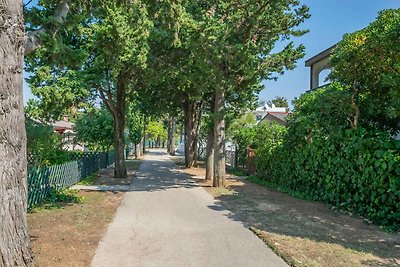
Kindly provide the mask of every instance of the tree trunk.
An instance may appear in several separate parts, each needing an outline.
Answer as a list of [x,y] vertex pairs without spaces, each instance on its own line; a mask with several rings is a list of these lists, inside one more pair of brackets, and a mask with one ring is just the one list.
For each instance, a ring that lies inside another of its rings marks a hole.
[[185,135],[185,167],[189,168],[193,167],[195,164],[197,151],[197,147],[199,128],[200,121],[202,113],[202,102],[196,103],[194,101],[186,100],[184,106]]
[[176,125],[176,119],[175,117],[171,117],[168,124],[168,134],[167,147],[167,151],[171,156],[175,155],[175,143],[174,136]]
[[210,129],[210,130],[207,136],[206,153],[206,172],[205,179],[208,180],[213,180],[214,176],[214,136],[213,129]]
[[125,78],[122,74],[117,82],[116,101],[114,105],[114,111],[113,115],[114,121],[114,138],[115,160],[115,169],[114,174],[115,178],[127,178],[127,173],[124,155],[125,155],[125,139],[124,135],[125,125],[125,118],[126,98],[126,94],[127,86]]
[[159,135],[156,140],[156,147],[159,148],[161,147],[161,138]]
[[143,156],[143,135],[140,142],[138,145],[138,156]]
[[134,144],[134,151],[135,159],[138,159],[138,152],[139,154],[138,150],[140,149],[138,146],[138,144]]
[[351,98],[351,103],[354,110],[354,115],[352,120],[350,120],[350,124],[353,129],[357,129],[358,127],[358,123],[360,115],[360,109],[356,102],[356,97],[358,93],[358,90],[356,86],[356,84],[354,81],[353,88],[353,92]]
[[126,178],[127,174],[125,162],[125,140],[124,136],[125,124],[126,93],[127,87],[127,82],[125,77],[121,73],[116,86],[117,88],[115,97],[113,96],[111,91],[101,87],[97,88],[99,95],[108,111],[112,114],[114,126],[114,151],[115,167],[114,174],[115,178]]
[[142,146],[143,150],[142,151],[143,155],[145,154],[146,150],[146,133],[147,119],[146,115],[142,115],[144,116],[143,123],[143,135],[142,139],[143,137]]
[[225,187],[225,176],[226,172],[225,167],[225,116],[225,98],[224,91],[219,88],[215,90],[214,109],[214,174],[213,187]]
[[115,162],[114,177],[117,178],[126,178],[127,176],[126,166],[125,162],[124,153],[125,148],[124,133],[124,118],[120,116],[115,116],[114,119],[114,153]]
[[27,266],[31,264],[32,258],[29,246],[29,237],[27,231],[26,211],[27,207],[27,169],[26,140],[22,93],[22,76],[24,45],[24,23],[22,11],[22,1],[6,0],[0,0],[0,19],[1,23],[0,36],[0,147],[0,251],[0,266]]
[[234,168],[237,168],[238,166],[238,146],[235,146],[234,161]]

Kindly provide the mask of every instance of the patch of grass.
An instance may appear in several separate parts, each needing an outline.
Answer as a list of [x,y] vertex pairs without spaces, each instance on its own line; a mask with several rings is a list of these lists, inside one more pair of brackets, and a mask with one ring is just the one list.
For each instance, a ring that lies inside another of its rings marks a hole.
[[45,198],[44,202],[37,205],[29,209],[28,212],[36,212],[43,209],[47,209],[51,210],[54,209],[60,209],[65,207],[66,205],[76,203],[80,204],[84,202],[84,197],[78,195],[79,190],[75,190],[67,189],[65,190],[51,190],[50,194]]
[[283,259],[288,265],[293,267],[297,267],[296,261],[288,255],[282,251],[280,251],[274,242],[272,242],[261,233],[263,232],[254,227],[250,227],[249,229],[257,236],[264,241],[264,242],[272,251]]
[[235,194],[235,191],[232,190],[227,188],[219,187],[213,188],[215,187],[210,187],[210,189],[209,189],[214,197],[224,196],[233,195]]
[[245,169],[239,168],[229,168],[228,167],[227,172],[236,176],[247,176],[247,171]]
[[97,171],[96,173],[93,174],[88,176],[80,181],[80,182],[76,183],[79,185],[94,185],[95,183],[95,181],[98,175]]
[[134,170],[138,170],[140,166],[143,161],[141,160],[126,160],[125,162],[127,169]]
[[367,266],[399,266],[395,259],[385,259],[377,256],[371,253],[358,251],[342,245],[329,242],[319,241],[303,237],[298,237],[270,232],[260,230],[253,227],[248,228],[259,237],[269,247],[289,265],[293,267],[321,266],[328,267]]

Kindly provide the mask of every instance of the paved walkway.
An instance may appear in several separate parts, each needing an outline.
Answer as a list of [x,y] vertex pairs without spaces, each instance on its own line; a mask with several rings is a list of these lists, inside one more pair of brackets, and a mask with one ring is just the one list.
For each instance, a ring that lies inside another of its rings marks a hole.
[[185,174],[180,172],[164,152],[154,150],[147,155],[139,170],[138,177],[133,180],[131,191],[126,193],[113,221],[110,225],[106,234],[100,243],[92,262],[92,266],[169,266],[178,267],[182,266],[217,267],[230,266],[228,267],[288,266],[277,256],[259,239],[239,222],[228,217],[229,212],[220,208],[209,194],[195,183]]

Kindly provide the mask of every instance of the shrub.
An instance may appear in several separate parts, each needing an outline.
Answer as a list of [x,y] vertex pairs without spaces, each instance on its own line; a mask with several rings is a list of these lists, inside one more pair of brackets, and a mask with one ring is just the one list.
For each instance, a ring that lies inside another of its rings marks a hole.
[[27,143],[27,151],[29,158],[29,166],[31,167],[48,166],[56,164],[61,164],[69,160],[68,152],[61,149],[61,136],[55,133],[54,132],[52,127],[44,124],[36,123],[28,118],[26,121]]
[[395,141],[386,132],[368,132],[363,128],[340,130],[328,136],[314,134],[311,142],[294,148],[290,143],[279,142],[272,146],[263,146],[257,149],[257,172],[259,178],[263,179],[268,183],[281,190],[306,199],[326,202],[345,210],[353,212],[393,230],[400,230],[400,141]]

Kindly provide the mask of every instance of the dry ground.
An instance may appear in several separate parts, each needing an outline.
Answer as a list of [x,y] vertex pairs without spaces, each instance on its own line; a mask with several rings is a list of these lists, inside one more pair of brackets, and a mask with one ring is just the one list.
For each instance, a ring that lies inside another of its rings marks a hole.
[[[190,174],[211,194],[217,199],[219,207],[212,207],[230,210],[230,219],[240,221],[256,234],[291,266],[322,266],[327,267],[346,266],[400,266],[400,233],[386,233],[375,225],[367,224],[362,220],[332,209],[325,204],[300,200],[285,194],[243,180],[231,179],[226,180],[228,185],[226,189],[216,189],[212,187],[212,183],[203,179],[205,172],[204,168],[181,169]],[[183,160],[174,156],[174,161],[179,163]]]
[[129,159],[125,161],[126,163],[128,178],[124,179],[118,178],[113,178],[114,174],[114,167],[110,167],[105,169],[100,170],[95,176],[89,177],[81,181],[79,184],[90,185],[129,185],[132,181],[132,179],[136,176],[138,169],[140,165],[143,161],[142,159]]
[[[108,225],[112,220],[116,210],[120,204],[122,199],[123,193],[113,192],[89,192],[81,191],[76,194],[84,199],[82,203],[57,203],[54,205],[44,205],[31,211],[28,215],[28,224],[31,241],[32,249],[36,266],[61,266],[70,266],[72,267],[89,266],[99,242],[105,233]],[[128,179],[113,178],[113,168],[102,169],[98,174],[81,181],[83,184],[106,185],[122,185],[129,184],[137,172],[142,160],[133,160],[131,159],[126,161],[128,175]]]
[[85,266],[89,266],[99,242],[105,233],[108,225],[111,221],[122,199],[123,193],[102,192],[87,192],[81,191],[78,195],[84,197],[83,202],[79,204],[63,204],[58,208],[48,209],[38,208],[28,215],[28,224],[35,264],[34,266],[47,266],[51,267],[62,266],[69,266],[74,267]]

